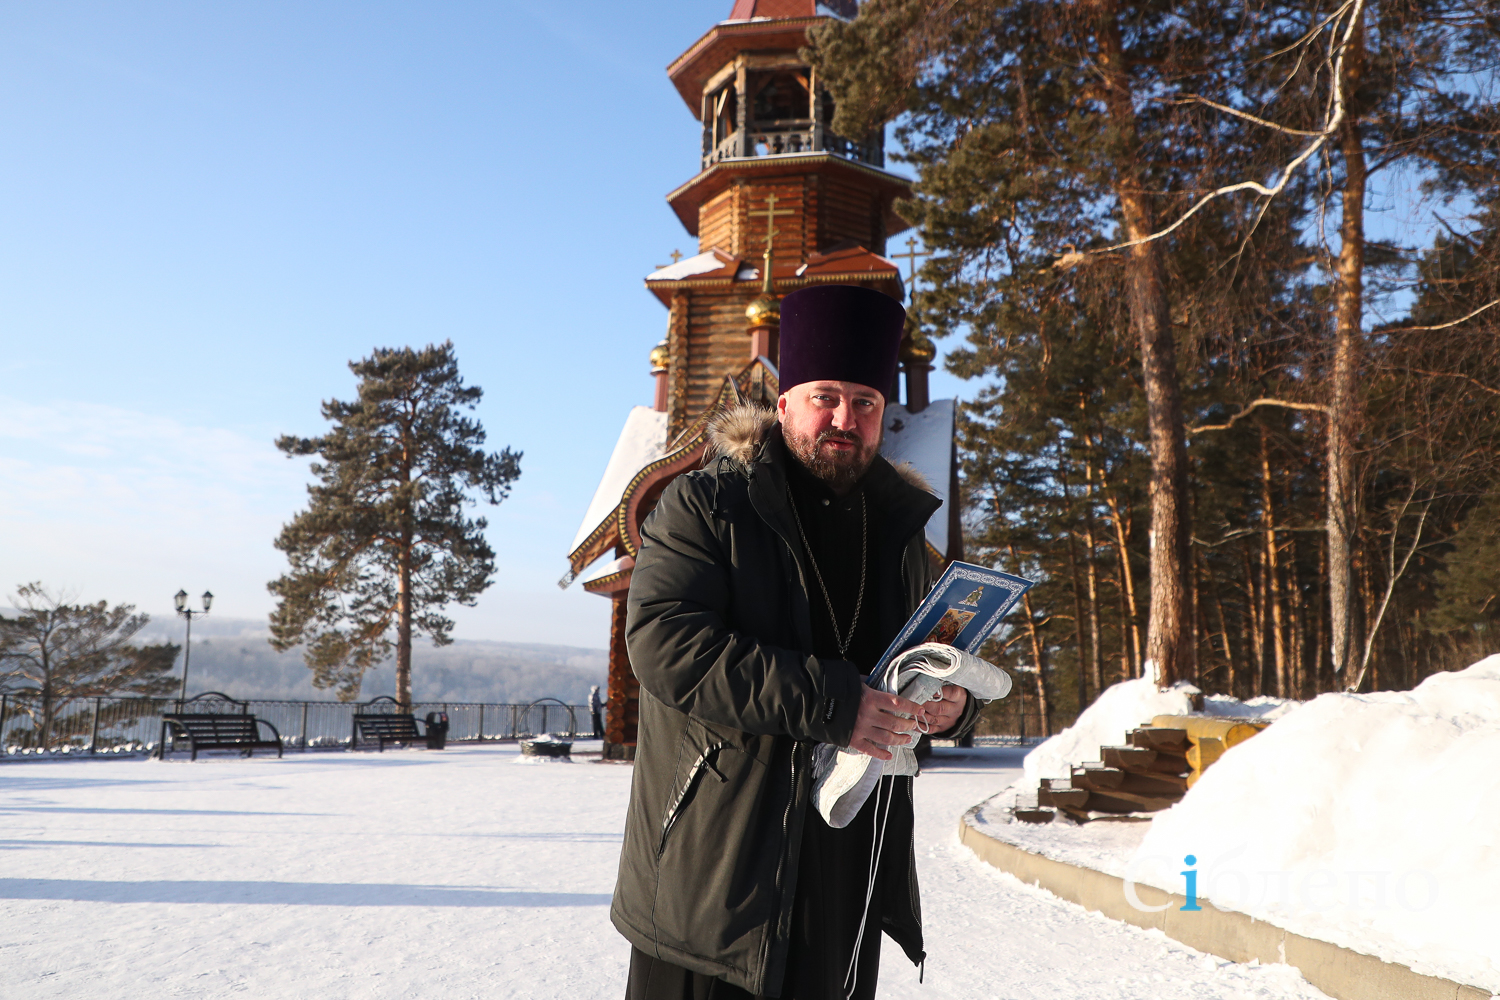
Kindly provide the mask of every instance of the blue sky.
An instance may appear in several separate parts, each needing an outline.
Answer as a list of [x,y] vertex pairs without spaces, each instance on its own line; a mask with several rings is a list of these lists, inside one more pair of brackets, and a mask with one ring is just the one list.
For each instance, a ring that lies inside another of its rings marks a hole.
[[[695,251],[663,197],[697,170],[698,125],[668,82],[663,67],[732,7],[731,0],[681,0],[654,3],[10,3],[0,7],[0,126],[8,151],[0,163],[0,596],[34,579],[84,600],[125,601],[165,618],[178,587],[216,593],[215,614],[258,619],[272,607],[264,585],[285,567],[271,539],[305,500],[306,468],[274,451],[276,435],[320,433],[319,401],[353,394],[347,363],[376,347],[454,340],[465,377],[487,393],[479,414],[494,446],[524,450],[523,473],[509,501],[487,512],[500,572],[475,609],[456,609],[459,638],[605,645],[607,601],[554,583],[627,408],[650,401],[647,353],[664,333],[666,313],[640,280],[674,250]],[[937,372],[935,395],[952,395],[962,384]]]

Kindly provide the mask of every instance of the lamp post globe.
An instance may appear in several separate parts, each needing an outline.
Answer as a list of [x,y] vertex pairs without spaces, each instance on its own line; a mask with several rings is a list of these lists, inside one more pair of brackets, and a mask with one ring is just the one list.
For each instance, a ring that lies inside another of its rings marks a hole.
[[179,703],[186,699],[191,647],[191,626],[193,618],[208,614],[213,600],[213,594],[206,589],[202,596],[203,610],[194,612],[188,605],[189,594],[182,588],[173,596],[177,613],[186,620],[186,632],[183,653],[184,664],[182,681],[179,696]]

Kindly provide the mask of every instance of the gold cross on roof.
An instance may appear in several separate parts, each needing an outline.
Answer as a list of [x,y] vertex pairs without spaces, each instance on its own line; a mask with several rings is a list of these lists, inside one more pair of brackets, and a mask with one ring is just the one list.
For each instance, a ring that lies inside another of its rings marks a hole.
[[908,285],[914,285],[915,269],[915,261],[920,258],[933,255],[931,251],[915,251],[917,240],[913,237],[909,237],[905,242],[908,249],[908,253],[894,253],[889,255],[892,259],[899,258],[908,259]]
[[771,251],[773,238],[779,234],[779,230],[775,228],[775,217],[795,215],[795,211],[791,209],[776,210],[775,205],[779,199],[773,191],[766,196],[767,207],[762,210],[750,210],[747,214],[751,217],[764,216],[767,220],[766,247],[767,252]]
[[[682,259],[683,255],[679,250],[675,249],[670,255],[673,265]],[[656,265],[656,269],[659,270],[671,265]]]

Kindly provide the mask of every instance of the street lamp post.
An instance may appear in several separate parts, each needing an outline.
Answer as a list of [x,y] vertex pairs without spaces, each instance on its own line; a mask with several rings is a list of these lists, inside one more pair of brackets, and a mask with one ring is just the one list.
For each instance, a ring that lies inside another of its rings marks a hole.
[[186,700],[186,695],[191,644],[191,622],[195,616],[202,617],[209,613],[213,597],[212,593],[206,590],[202,596],[203,609],[199,611],[189,610],[188,605],[189,596],[184,589],[179,591],[174,597],[176,612],[186,619],[186,639],[184,647],[184,668],[179,699],[179,705]]

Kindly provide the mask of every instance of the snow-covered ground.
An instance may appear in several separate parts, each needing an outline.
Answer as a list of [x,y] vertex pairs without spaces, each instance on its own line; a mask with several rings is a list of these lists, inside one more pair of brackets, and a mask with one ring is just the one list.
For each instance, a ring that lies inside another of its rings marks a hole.
[[[7,1000],[54,998],[262,997],[601,1000],[623,996],[627,948],[607,921],[631,767],[534,761],[505,746],[377,753],[289,753],[286,758],[27,762],[0,765],[0,980]],[[1020,750],[986,746],[971,750],[939,749],[918,785],[918,852],[929,953],[925,986],[894,945],[883,950],[881,997],[920,1000],[1322,998],[1286,966],[1239,966],[1196,952],[1165,938],[1084,911],[985,865],[956,840],[961,813],[1020,777]]]
[[1355,695],[1331,692],[1306,703],[1220,703],[1206,707],[1210,714],[1271,717],[1278,720],[1258,736],[1228,750],[1178,804],[1145,822],[1093,822],[1080,826],[1062,818],[1042,826],[1015,822],[1007,808],[1035,793],[1035,776],[1066,776],[1067,765],[1098,758],[1097,746],[1121,742],[1125,730],[1148,720],[1176,701],[1186,705],[1188,691],[1159,692],[1143,681],[1125,682],[1105,692],[1072,729],[1039,746],[1026,758],[1026,779],[987,800],[975,820],[984,832],[1035,853],[1182,893],[1185,865],[1195,868],[1198,895],[1298,933],[1500,994],[1500,656],[1493,656],[1462,671],[1431,676],[1412,691]]

